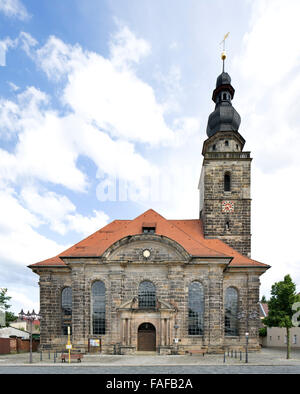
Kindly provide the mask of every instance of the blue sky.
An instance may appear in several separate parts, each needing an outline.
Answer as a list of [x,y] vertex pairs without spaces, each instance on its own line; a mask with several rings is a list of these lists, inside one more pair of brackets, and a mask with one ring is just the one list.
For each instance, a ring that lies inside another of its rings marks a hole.
[[297,20],[300,10],[298,0],[211,1],[181,0],[55,0],[39,2],[32,0],[0,0],[0,287],[7,287],[12,298],[13,310],[39,308],[38,277],[28,269],[27,265],[53,256],[115,219],[132,219],[149,208],[155,209],[167,218],[197,218],[199,207],[198,183],[202,161],[202,144],[206,136],[207,118],[214,108],[211,98],[217,77],[221,71],[221,41],[228,30],[226,70],[230,73],[236,92],[233,104],[242,117],[240,132],[247,141],[245,149],[252,151],[252,257],[273,267],[261,277],[261,294],[268,295],[273,282],[290,273],[300,289],[298,241],[300,148],[298,103],[300,98],[300,28]]

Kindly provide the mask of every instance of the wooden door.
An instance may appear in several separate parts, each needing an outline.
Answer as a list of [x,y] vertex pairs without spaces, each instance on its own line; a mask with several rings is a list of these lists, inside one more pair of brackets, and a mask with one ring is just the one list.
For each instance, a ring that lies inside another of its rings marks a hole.
[[150,323],[144,323],[139,327],[138,332],[138,351],[156,351],[156,331],[154,326]]

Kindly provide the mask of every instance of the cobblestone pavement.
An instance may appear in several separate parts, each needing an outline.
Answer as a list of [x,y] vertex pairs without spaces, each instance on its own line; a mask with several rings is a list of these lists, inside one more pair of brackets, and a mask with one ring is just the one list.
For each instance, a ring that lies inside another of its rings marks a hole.
[[[245,353],[242,354],[242,359],[240,359],[240,353],[234,354],[232,358],[226,353],[225,364],[223,355],[195,355],[191,356],[187,355],[181,356],[164,356],[149,354],[142,354],[129,356],[113,355],[85,355],[80,367],[91,366],[101,366],[105,367],[122,366],[141,366],[201,366],[210,366],[214,365],[218,366],[237,365],[241,366],[245,365]],[[298,366],[300,370],[300,350],[291,352],[291,358],[287,361],[285,350],[265,348],[258,352],[248,354],[248,365],[283,366]],[[33,353],[33,365],[37,365],[53,367],[58,366],[69,366],[71,365],[61,363],[60,352],[55,360],[52,352],[49,359],[49,353],[43,352],[41,361],[39,353]],[[5,366],[29,365],[29,353],[9,355],[0,355],[0,367]],[[72,360],[72,366],[79,366],[75,360]]]

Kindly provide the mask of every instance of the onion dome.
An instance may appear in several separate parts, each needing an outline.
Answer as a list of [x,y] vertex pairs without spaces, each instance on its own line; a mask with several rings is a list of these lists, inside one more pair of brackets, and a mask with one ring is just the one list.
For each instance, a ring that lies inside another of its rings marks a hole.
[[229,74],[225,72],[222,72],[217,79],[216,88],[220,87],[222,85],[231,85],[231,78]]
[[216,84],[216,88],[213,93],[212,99],[216,104],[214,112],[210,114],[208,121],[207,128],[207,134],[209,138],[216,133],[222,131],[238,131],[241,121],[240,115],[238,113],[232,105],[231,100],[233,99],[235,91],[231,84],[231,78],[229,74],[223,71],[218,77]]

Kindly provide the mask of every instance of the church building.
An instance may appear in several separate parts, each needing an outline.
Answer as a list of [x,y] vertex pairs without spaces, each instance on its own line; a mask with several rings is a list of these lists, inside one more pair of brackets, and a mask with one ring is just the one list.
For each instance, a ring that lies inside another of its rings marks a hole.
[[98,350],[105,354],[132,354],[138,351],[154,351],[160,354],[184,354],[192,350],[204,349],[210,353],[221,352],[227,349],[239,349],[245,346],[247,335],[250,349],[259,350],[258,330],[260,326],[259,303],[260,276],[270,267],[251,258],[251,153],[243,150],[246,141],[239,132],[240,116],[232,105],[235,92],[230,77],[223,69],[212,96],[216,108],[208,118],[207,137],[203,144],[203,162],[199,185],[200,195],[199,218],[190,220],[169,220],[151,209],[132,220],[115,220],[80,242],[54,257],[29,266],[39,276],[40,296],[41,332],[41,348],[64,349],[67,342],[69,326],[73,346],[84,351]]

